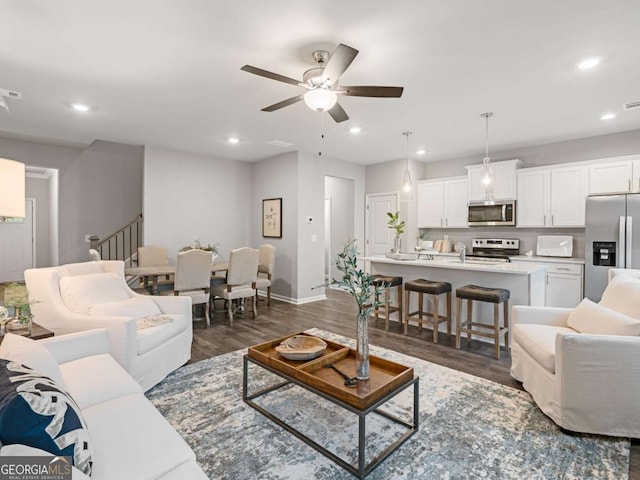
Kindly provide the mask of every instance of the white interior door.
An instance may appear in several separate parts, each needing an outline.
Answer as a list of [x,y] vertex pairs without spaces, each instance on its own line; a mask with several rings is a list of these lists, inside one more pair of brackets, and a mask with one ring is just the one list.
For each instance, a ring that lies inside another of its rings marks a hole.
[[24,281],[24,270],[35,267],[35,199],[26,199],[25,219],[23,221],[11,222],[0,222],[0,282]]
[[396,212],[398,209],[398,193],[385,193],[383,194],[373,194],[367,195],[367,213],[366,217],[367,227],[367,236],[365,244],[365,251],[367,256],[382,254],[391,250],[394,236],[392,230],[388,228],[387,223],[388,219],[387,212]]

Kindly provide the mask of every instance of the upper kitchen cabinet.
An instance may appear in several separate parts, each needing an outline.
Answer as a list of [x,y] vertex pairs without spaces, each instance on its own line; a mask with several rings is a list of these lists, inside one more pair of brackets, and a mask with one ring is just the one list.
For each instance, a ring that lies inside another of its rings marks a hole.
[[[517,188],[516,170],[523,164],[518,159],[491,163],[493,174],[493,182],[494,186],[493,199],[498,200],[516,200]],[[468,182],[468,202],[482,201],[486,201],[484,184],[481,182],[482,164],[477,165],[466,166]]]
[[418,227],[423,228],[454,228],[467,227],[467,177],[455,177],[445,179],[418,181]]
[[585,227],[585,198],[587,194],[587,181],[588,171],[586,166],[579,165],[554,168],[535,168],[519,170],[517,174],[518,186],[517,215],[517,227]]
[[614,159],[609,159],[606,161],[595,163],[589,166],[589,181],[588,194],[594,194],[625,193],[640,192],[640,155],[633,155]]

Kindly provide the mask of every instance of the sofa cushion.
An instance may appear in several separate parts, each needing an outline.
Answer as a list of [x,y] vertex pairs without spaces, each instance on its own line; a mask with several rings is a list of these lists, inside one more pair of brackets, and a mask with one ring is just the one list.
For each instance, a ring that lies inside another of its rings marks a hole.
[[179,435],[164,418],[142,394],[133,394],[98,404],[83,410],[94,444],[94,477],[108,479],[158,479],[184,462],[195,461],[195,455]]
[[60,456],[70,456],[74,465],[85,474],[91,475],[92,457],[88,431],[78,406],[71,396],[52,380],[27,367],[8,360],[0,360],[0,445],[19,444],[35,447]]
[[59,285],[61,297],[68,308],[76,313],[85,314],[89,314],[89,310],[91,305],[107,302],[119,301],[128,299],[129,295],[124,280],[117,274],[112,272],[73,276],[62,276],[59,280]]
[[142,296],[136,296],[127,299],[100,303],[90,305],[88,313],[91,315],[116,316],[123,316],[135,318],[141,318],[160,314],[161,312],[153,299]]
[[640,320],[640,279],[635,278],[624,274],[617,274],[610,281],[605,290],[599,303],[602,306],[635,318]]
[[188,327],[190,320],[183,315],[179,314],[163,314],[162,317],[168,317],[172,320],[168,323],[148,328],[140,329],[137,332],[137,354],[141,355],[159,346],[183,331]]
[[81,409],[85,409],[90,406],[124,396],[136,393],[142,393],[141,387],[115,360],[110,354],[99,354],[85,357],[62,364],[60,367],[67,391],[72,395]]
[[0,344],[0,358],[13,361],[29,367],[45,376],[50,378],[57,383],[64,386],[62,375],[58,364],[51,352],[43,345],[34,340],[18,335],[8,333],[4,337],[2,344]]
[[614,310],[593,302],[586,298],[570,313],[567,322],[568,326],[582,333],[608,335],[619,335],[636,336],[640,335],[640,320],[636,319]]
[[546,325],[534,324],[517,324],[513,326],[513,341],[518,343],[534,360],[544,368],[551,373],[555,373],[555,341],[558,333],[579,333],[570,328]]

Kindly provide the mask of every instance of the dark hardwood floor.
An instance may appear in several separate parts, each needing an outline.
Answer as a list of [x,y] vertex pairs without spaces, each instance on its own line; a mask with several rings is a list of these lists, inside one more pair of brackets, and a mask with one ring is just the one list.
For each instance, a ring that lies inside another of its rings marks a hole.
[[[265,300],[258,303],[258,317],[252,320],[250,312],[235,316],[233,326],[229,325],[225,312],[217,311],[211,322],[211,326],[207,330],[203,321],[195,322],[191,363],[314,327],[346,336],[355,338],[355,317],[358,309],[349,294],[335,290],[328,290],[328,300],[296,306],[272,300],[271,307],[267,307]],[[431,342],[431,331],[425,328],[421,331],[415,326],[410,327],[408,336],[404,336],[398,322],[390,322],[390,332],[385,332],[383,319],[376,324],[372,319],[369,329],[369,343],[400,352],[457,370],[488,379],[521,390],[521,384],[510,377],[510,355],[502,350],[500,361],[493,358],[493,345],[474,340],[469,347],[464,339],[461,350],[455,350],[455,341],[440,333],[438,345]],[[630,480],[640,480],[640,440],[633,440],[631,449]]]

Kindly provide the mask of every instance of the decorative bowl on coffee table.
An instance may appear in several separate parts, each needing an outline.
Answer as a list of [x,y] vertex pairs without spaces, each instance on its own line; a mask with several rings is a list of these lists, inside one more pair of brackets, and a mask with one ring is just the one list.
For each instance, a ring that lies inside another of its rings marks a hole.
[[275,349],[283,358],[290,360],[307,360],[315,358],[323,354],[327,347],[326,342],[316,337],[305,335],[294,335],[281,342]]

